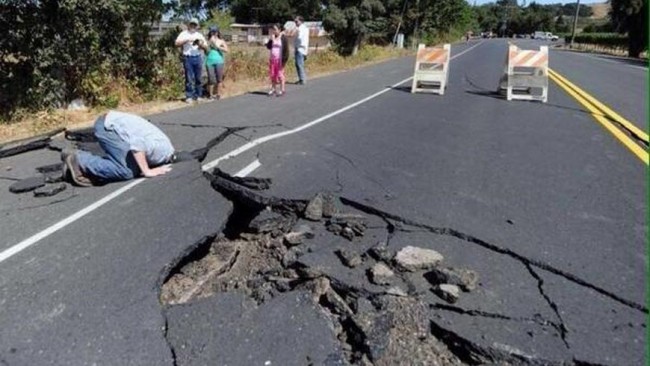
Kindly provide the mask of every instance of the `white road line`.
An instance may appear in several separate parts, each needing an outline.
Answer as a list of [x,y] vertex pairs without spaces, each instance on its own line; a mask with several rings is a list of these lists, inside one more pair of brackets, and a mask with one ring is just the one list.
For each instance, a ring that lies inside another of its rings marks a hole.
[[347,106],[293,129],[261,137],[245,144],[234,150],[204,165],[203,166],[203,170],[209,170],[217,166],[220,162],[237,156],[263,143],[296,133],[312,127],[340,114],[356,107],[383,94],[404,83],[412,79],[412,76],[391,86]]
[[[248,151],[254,147],[269,141],[299,132],[314,126],[358,106],[379,96],[406,82],[410,81],[413,77],[409,77],[397,83],[378,92],[356,102],[305,124],[290,130],[280,132],[262,137],[249,142],[230,152],[210,162],[203,165],[203,170],[209,170],[217,166],[221,161],[229,159],[239,155],[244,152]],[[481,45],[485,41],[481,41],[475,45],[457,54],[449,59],[453,59],[460,56]]]
[[133,181],[83,209],[58,222],[36,234],[5,250],[0,253],[0,263],[36,243],[42,239],[54,233],[98,208],[144,181],[144,179],[142,178]]
[[258,168],[262,165],[259,160],[256,159],[256,160],[251,163],[238,172],[233,175],[236,177],[245,177],[247,176]]
[[[96,202],[22,241],[1,252],[0,253],[0,263],[33,245],[52,234],[74,222],[112,200],[144,181],[146,179],[138,179],[115,191]],[[257,146],[266,142],[299,132],[314,126],[358,106],[379,96],[406,82],[410,81],[413,77],[409,77],[391,86],[347,106],[307,123],[290,130],[261,137],[250,142],[202,166],[203,171],[209,170],[217,166],[219,162],[236,156]],[[456,58],[468,52],[482,44],[484,40],[475,45],[451,57],[450,59]]]

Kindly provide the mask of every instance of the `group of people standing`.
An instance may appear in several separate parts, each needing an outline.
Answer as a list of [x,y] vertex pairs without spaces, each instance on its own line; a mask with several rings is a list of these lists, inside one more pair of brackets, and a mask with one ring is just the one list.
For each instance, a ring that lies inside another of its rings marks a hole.
[[[189,21],[187,30],[182,31],[176,39],[175,45],[181,48],[185,75],[185,89],[186,103],[190,104],[202,97],[203,92],[201,79],[204,64],[208,74],[208,98],[212,100],[221,98],[223,91],[223,84],[225,65],[225,57],[229,49],[218,28],[214,26],[210,27],[207,38],[199,31],[199,21],[196,17]],[[285,30],[279,25],[274,25],[270,30],[269,34],[270,38],[266,45],[269,50],[269,74],[271,85],[269,95],[281,96],[285,94],[286,79],[284,73],[284,68],[289,58],[290,53],[287,36],[295,34],[294,47],[294,56],[298,79],[296,84],[304,85],[306,81],[305,64],[309,47],[309,30],[304,23],[303,18],[299,16],[294,19],[297,29]],[[205,52],[205,61],[203,56]]]
[[[65,177],[78,186],[87,186],[131,179],[141,176],[146,177],[153,177],[165,174],[171,170],[170,164],[176,161],[175,149],[170,140],[158,127],[140,116],[116,111],[110,111],[97,118],[94,127],[94,133],[104,154],[95,155],[85,151],[65,151],[62,155]],[[209,99],[218,99],[222,96],[225,59],[229,49],[217,27],[210,27],[207,39],[199,32],[199,20],[193,17],[188,24],[188,29],[180,33],[175,41],[175,45],[182,48],[186,85],[186,103],[192,103],[203,96],[201,78],[204,66],[208,73]],[[269,40],[266,45],[269,50],[269,73],[271,81],[270,95],[282,96],[285,92],[285,83],[284,68],[289,58],[288,35],[295,36],[295,61],[298,77],[298,84],[304,84],[306,80],[304,63],[308,53],[309,41],[309,31],[300,16],[295,21],[297,28],[284,30],[278,25],[272,27]]]
[[271,95],[282,96],[286,92],[285,87],[286,79],[284,73],[284,68],[289,58],[289,49],[286,31],[288,31],[295,36],[294,41],[294,56],[296,69],[298,77],[296,84],[304,85],[306,81],[305,62],[308,53],[309,45],[309,30],[304,23],[303,18],[299,16],[295,18],[295,23],[297,27],[295,30],[283,30],[279,24],[273,25],[269,33],[270,38],[265,46],[270,50],[269,67],[269,72],[271,83],[271,88],[268,94]]
[[[219,29],[215,26],[210,27],[207,39],[199,30],[199,22],[197,18],[193,18],[189,21],[188,29],[181,32],[176,39],[175,44],[177,47],[181,47],[183,58],[183,65],[185,73],[185,84],[186,102],[191,103],[197,101],[202,95],[202,71],[205,63],[208,75],[208,83],[209,99],[220,99],[222,94],[225,63],[225,55],[229,50],[227,43],[223,39]],[[203,58],[203,52],[206,56],[204,62]]]

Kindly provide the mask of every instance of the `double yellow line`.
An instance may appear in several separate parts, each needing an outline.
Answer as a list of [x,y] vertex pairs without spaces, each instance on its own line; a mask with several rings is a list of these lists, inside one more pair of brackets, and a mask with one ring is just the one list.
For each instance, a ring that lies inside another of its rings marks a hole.
[[562,76],[549,68],[549,77],[590,112],[593,117],[597,121],[643,162],[647,165],[649,164],[649,158],[648,151],[642,147],[612,122],[613,121],[617,123],[638,139],[648,144],[649,140],[647,133],[640,129],[620,115]]

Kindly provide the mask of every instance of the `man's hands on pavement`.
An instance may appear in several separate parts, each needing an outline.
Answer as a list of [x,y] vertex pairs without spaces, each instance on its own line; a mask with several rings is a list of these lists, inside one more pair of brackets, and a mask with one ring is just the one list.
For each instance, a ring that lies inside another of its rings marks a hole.
[[138,165],[143,176],[148,178],[157,176],[165,174],[172,170],[171,165],[165,165],[154,168],[150,168],[148,163],[144,152],[132,151],[134,157],[137,164]]
[[163,165],[165,166],[160,166],[155,168],[149,169],[145,171],[142,171],[143,176],[149,178],[165,174],[172,170],[172,169],[171,165]]

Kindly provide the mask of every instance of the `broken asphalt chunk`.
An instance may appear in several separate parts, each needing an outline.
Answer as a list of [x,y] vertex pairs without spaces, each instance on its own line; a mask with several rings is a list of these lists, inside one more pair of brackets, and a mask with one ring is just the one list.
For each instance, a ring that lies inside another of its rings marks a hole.
[[54,163],[56,164],[52,164],[39,167],[36,168],[36,171],[43,174],[60,171],[64,170],[63,169],[63,163]]
[[51,140],[48,144],[48,148],[51,150],[58,151],[60,152],[66,150],[74,149],[74,145],[70,142],[64,139],[60,138],[56,138]]
[[397,286],[393,286],[385,291],[386,294],[396,296],[403,297],[407,297],[408,295],[408,293],[404,290],[401,288]]
[[353,241],[355,237],[364,235],[367,225],[365,217],[353,214],[335,214],[326,222],[326,229],[334,234],[339,235],[351,241]]
[[301,233],[291,232],[284,235],[284,243],[288,246],[294,246],[299,245],[303,243],[303,237]]
[[60,183],[58,184],[49,184],[34,190],[34,196],[37,197],[48,197],[53,196],[63,191],[68,187],[65,183]]
[[397,253],[395,257],[395,261],[399,267],[407,271],[428,270],[437,266],[444,258],[441,254],[434,250],[410,246],[406,246]]
[[351,241],[354,239],[355,235],[355,231],[348,227],[345,227],[340,231],[340,235],[345,238]]
[[310,200],[304,212],[304,217],[309,220],[316,221],[320,221],[323,216],[323,195],[320,193],[318,193]]
[[385,242],[379,242],[367,251],[371,256],[377,260],[382,261],[388,263],[394,257],[394,253],[388,249]]
[[330,218],[338,213],[338,209],[336,205],[337,198],[333,194],[329,193],[323,193],[322,196],[323,205],[322,203],[322,216],[326,218]]
[[352,268],[356,267],[362,263],[362,258],[357,252],[345,249],[339,249],[335,252],[340,259],[341,259],[342,263],[348,267]]
[[429,272],[425,273],[424,276],[432,285],[449,284],[456,285],[466,292],[473,291],[476,287],[478,283],[479,277],[475,271],[463,269],[445,268],[434,268]]
[[98,140],[94,133],[94,127],[89,127],[85,128],[70,130],[65,130],[65,138],[68,140],[73,141],[90,143],[94,142],[98,142]]
[[174,351],[176,364],[180,366],[195,365],[268,365],[274,366],[297,365],[343,365],[344,356],[327,317],[311,300],[310,295],[304,292],[292,292],[280,294],[259,305],[239,293],[232,292],[201,300],[182,306],[176,306],[165,309],[165,315],[168,320],[167,339]]
[[325,293],[324,296],[324,300],[326,303],[328,308],[335,314],[345,316],[350,316],[354,314],[352,310],[344,299],[335,291],[330,287]]
[[[364,346],[363,350],[373,365],[443,365],[447,366],[456,365],[462,365],[461,361],[440,341],[429,333],[429,318],[426,304],[412,297],[382,296],[376,300],[379,309],[364,307],[365,309],[352,318]],[[359,299],[360,307],[363,301]]]
[[305,239],[311,239],[314,237],[314,233],[312,228],[308,225],[304,224],[301,224],[296,226],[291,230],[294,232],[300,233]]
[[460,293],[460,289],[458,286],[449,284],[441,284],[433,287],[433,292],[439,297],[445,301],[449,303],[455,303],[459,299]]
[[45,185],[45,176],[38,176],[36,177],[32,177],[24,179],[14,183],[9,187],[9,191],[16,194],[21,193],[32,191]]
[[255,233],[261,234],[262,233],[270,233],[278,235],[282,232],[287,231],[293,224],[293,219],[267,209],[268,210],[262,210],[258,216],[253,219],[249,225],[249,228]]
[[305,239],[310,239],[314,237],[313,231],[309,225],[302,224],[296,227],[290,232],[284,235],[284,241],[287,246],[294,246],[299,245],[303,243]]
[[212,172],[213,175],[218,176],[222,178],[227,179],[237,184],[253,190],[265,190],[269,189],[272,183],[270,178],[241,177],[232,176],[224,172],[218,168],[214,168]]
[[51,132],[33,137],[28,138],[9,142],[0,146],[0,158],[3,158],[46,147],[50,143],[51,137],[55,135],[64,131],[65,129],[61,128]]
[[389,285],[391,280],[394,276],[394,272],[385,264],[380,262],[374,265],[369,271],[370,275],[370,279],[372,283],[379,285]]
[[284,267],[288,267],[294,264],[298,259],[298,258],[304,254],[304,249],[300,247],[292,247],[285,253],[282,259],[282,264]]

